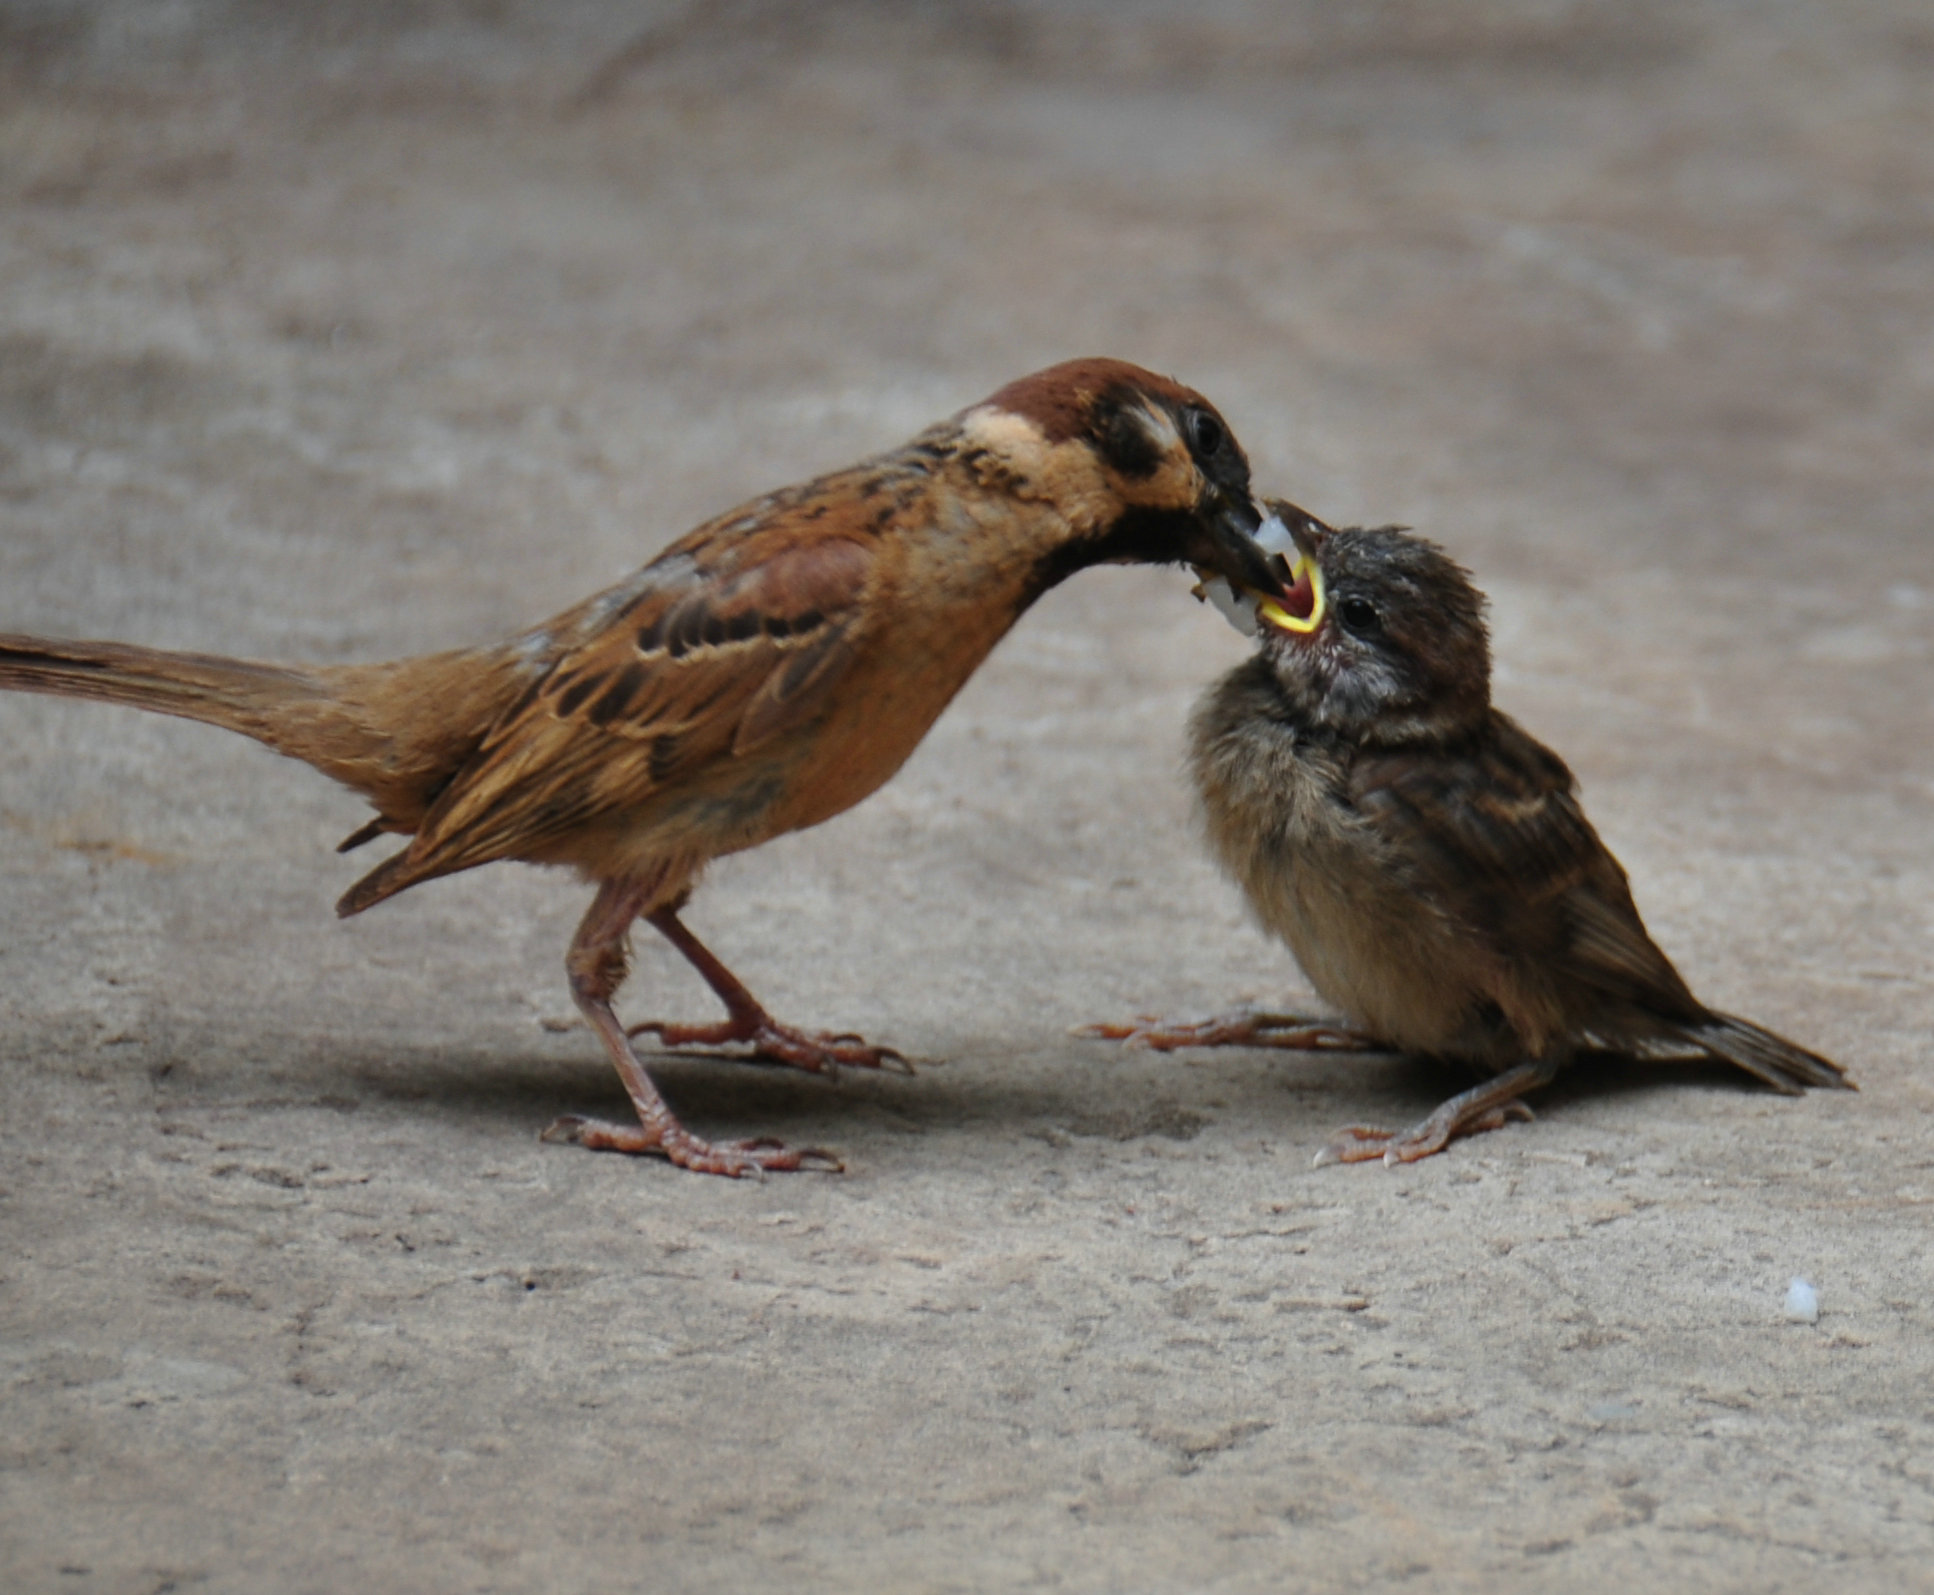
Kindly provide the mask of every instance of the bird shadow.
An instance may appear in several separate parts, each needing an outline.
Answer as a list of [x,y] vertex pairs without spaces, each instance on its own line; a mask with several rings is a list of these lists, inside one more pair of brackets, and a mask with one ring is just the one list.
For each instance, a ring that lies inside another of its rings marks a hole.
[[1558,1078],[1535,1094],[1535,1101],[1554,1107],[1589,1100],[1603,1100],[1668,1092],[1682,1088],[1725,1089],[1748,1095],[1778,1095],[1733,1065],[1705,1056],[1680,1058],[1662,1057],[1643,1058],[1612,1051],[1583,1051]]
[[[1631,1054],[1595,1049],[1580,1052],[1554,1081],[1528,1094],[1533,1104],[1556,1108],[1585,1101],[1641,1095],[1682,1087],[1728,1088],[1751,1094],[1765,1089],[1735,1066],[1707,1057],[1638,1057]],[[1429,1107],[1480,1082],[1486,1077],[1437,1058],[1383,1051],[1343,1052],[1301,1053],[1303,1059],[1331,1065],[1295,1082],[1301,1091],[1315,1091],[1335,1084],[1339,1092],[1361,1094],[1366,1087],[1385,1097],[1399,1090]],[[1349,1064],[1347,1084],[1334,1065]]]
[[[971,1135],[989,1131],[1130,1141],[1154,1137],[1186,1142],[1218,1121],[1276,1137],[1323,1139],[1346,1119],[1420,1116],[1473,1080],[1441,1062],[1388,1053],[1300,1053],[1248,1048],[1193,1049],[1187,1056],[1085,1046],[991,1051],[982,1041],[947,1058],[918,1059],[914,1076],[848,1067],[834,1079],[719,1052],[641,1053],[654,1081],[679,1118],[710,1133],[725,1126],[794,1138],[850,1138],[865,1132]],[[149,1066],[156,1089],[182,1105],[254,1109],[311,1106],[343,1112],[396,1110],[516,1131],[540,1129],[565,1113],[629,1120],[630,1107],[615,1072],[582,1032],[572,1032],[578,1045],[544,1053],[553,1043],[508,1048],[470,1042],[385,1044],[325,1035],[252,1036],[244,1053],[229,1038],[176,1036],[168,1052],[177,1059],[207,1054],[208,1064]],[[1541,1118],[1582,1102],[1639,1096],[1675,1086],[1753,1088],[1753,1082],[1725,1064],[1588,1053],[1530,1100]]]
[[[341,1080],[375,1101],[467,1119],[541,1128],[562,1114],[581,1114],[629,1122],[633,1113],[615,1070],[599,1055],[546,1058],[526,1052],[461,1053],[422,1049],[409,1054],[360,1052],[338,1055]],[[761,1131],[794,1123],[821,1123],[836,1112],[858,1070],[843,1070],[839,1081],[826,1080],[801,1070],[725,1058],[644,1055],[649,1073],[667,1102],[682,1119],[756,1124]]]

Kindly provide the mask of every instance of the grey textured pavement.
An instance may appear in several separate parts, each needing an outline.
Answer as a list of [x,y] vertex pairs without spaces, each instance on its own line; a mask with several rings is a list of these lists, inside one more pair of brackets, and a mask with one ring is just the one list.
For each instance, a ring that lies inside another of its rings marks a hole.
[[[15,1592],[701,1590],[1934,1589],[1934,532],[1934,18],[1919,0],[688,5],[10,0],[0,7],[0,627],[273,657],[367,660],[490,638],[563,607],[732,503],[878,450],[1051,359],[1106,352],[1172,372],[1214,397],[1249,448],[1260,484],[1336,521],[1404,521],[1453,548],[1494,598],[1499,701],[1568,757],[1657,937],[1702,996],[1837,1055],[1862,1091],[1783,1101],[1714,1071],[1582,1073],[1544,1094],[1539,1116],[1407,1170],[1309,1166],[1336,1125],[1414,1119],[1447,1083],[1402,1059],[1122,1053],[1066,1035],[1088,1019],[1310,998],[1194,840],[1179,758],[1188,704],[1244,647],[1171,571],[1088,573],[1027,616],[893,784],[844,818],[716,868],[690,919],[781,1016],[902,1046],[919,1074],[822,1082],[718,1061],[666,1062],[659,1076],[696,1128],[838,1146],[848,1173],[737,1184],[537,1142],[555,1113],[622,1111],[617,1083],[569,1009],[560,958],[586,889],[564,876],[498,865],[336,923],[359,804],[310,772],[218,731],[89,705],[0,696],[0,1575]],[[666,950],[641,938],[629,1014],[706,1017],[709,996]],[[1816,1326],[1781,1317],[1792,1275],[1819,1289]]]

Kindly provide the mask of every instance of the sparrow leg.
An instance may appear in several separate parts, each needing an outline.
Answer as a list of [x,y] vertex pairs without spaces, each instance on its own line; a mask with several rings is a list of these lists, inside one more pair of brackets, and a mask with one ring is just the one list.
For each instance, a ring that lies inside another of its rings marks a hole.
[[1402,1133],[1362,1126],[1348,1126],[1338,1131],[1316,1156],[1315,1167],[1338,1162],[1361,1162],[1380,1158],[1388,1166],[1415,1161],[1440,1151],[1452,1138],[1497,1129],[1513,1119],[1529,1120],[1535,1117],[1519,1096],[1551,1082],[1562,1066],[1556,1059],[1522,1064],[1447,1100],[1423,1120]]
[[752,1045],[750,1060],[782,1064],[834,1076],[840,1066],[882,1068],[911,1075],[912,1068],[903,1055],[891,1048],[870,1045],[857,1035],[800,1031],[775,1021],[739,979],[681,923],[675,905],[651,911],[644,917],[689,962],[724,1003],[729,1018],[715,1024],[680,1024],[652,1021],[630,1027],[626,1035],[653,1034],[664,1046],[714,1046],[744,1042]]
[[688,1170],[739,1177],[816,1166],[838,1171],[844,1166],[836,1156],[819,1148],[792,1150],[769,1138],[727,1143],[709,1143],[685,1129],[663,1100],[631,1046],[610,1002],[627,971],[626,934],[652,891],[649,886],[607,880],[576,932],[567,959],[571,990],[578,1007],[605,1046],[627,1090],[640,1122],[635,1127],[570,1116],[559,1118],[543,1133],[545,1141],[570,1141],[590,1149],[657,1154]]
[[1311,1017],[1246,1009],[1202,1021],[1170,1021],[1148,1014],[1126,1023],[1098,1023],[1076,1027],[1071,1033],[1080,1038],[1120,1040],[1132,1048],[1151,1048],[1162,1052],[1187,1047],[1233,1045],[1305,1050],[1385,1051],[1375,1037]]

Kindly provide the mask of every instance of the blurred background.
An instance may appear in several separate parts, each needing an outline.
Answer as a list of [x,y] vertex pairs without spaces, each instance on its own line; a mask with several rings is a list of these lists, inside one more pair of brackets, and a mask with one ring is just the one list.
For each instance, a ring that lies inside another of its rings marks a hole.
[[[1245,647],[1167,571],[1099,571],[1048,597],[1003,646],[896,782],[848,817],[719,868],[692,921],[780,1014],[951,1060],[911,1082],[815,1083],[691,1063],[665,1075],[692,1120],[838,1144],[856,1173],[775,1196],[536,1147],[530,1131],[615,1090],[570,1013],[558,962],[583,891],[535,871],[484,871],[338,928],[327,906],[361,863],[329,857],[360,807],[233,738],[91,706],[0,700],[0,1026],[21,1264],[7,1298],[38,1396],[19,1408],[33,1567],[57,1568],[63,1523],[116,1568],[234,1569],[191,1525],[216,1497],[351,1556],[358,1524],[443,1525],[452,1556],[518,1526],[490,1577],[544,1588],[545,1502],[603,1498],[614,1464],[690,1481],[661,1522],[746,1576],[785,1551],[916,1583],[1008,1553],[1000,1577],[1244,1576],[1243,1534],[1387,1577],[1450,1559],[1489,1587],[1600,1588],[1722,1523],[1737,1575],[1768,1588],[1828,1557],[1929,1554],[1928,1486],[1899,1484],[1899,1392],[1928,1388],[1925,1060],[1934,975],[1934,16],[1923,0],[1131,0],[622,4],[573,0],[0,0],[0,627],[275,657],[359,660],[456,645],[522,627],[616,578],[694,523],[765,490],[877,451],[1052,360],[1105,352],[1171,373],[1211,396],[1249,449],[1258,484],[1334,521],[1405,522],[1450,547],[1493,596],[1500,703],[1568,756],[1656,934],[1700,993],[1842,1057],[1866,1094],[1775,1105],[1726,1087],[1589,1094],[1414,1177],[1307,1186],[1307,1151],[1347,1118],[1414,1119],[1439,1083],[1391,1062],[1117,1060],[1061,1039],[1078,1020],[1301,989],[1192,842],[1178,754],[1188,704]],[[1802,1253],[1834,1263],[1866,1362],[1716,1374],[1703,1348]],[[1593,1273],[1531,1263],[1516,1191],[1557,1210],[1636,1144],[1642,1209],[1672,1216]],[[799,1267],[782,1214],[802,1208],[842,1237],[845,1302],[786,1320],[759,1371],[664,1349],[741,1333],[746,1282]],[[957,1340],[904,1328],[947,1291],[886,1264],[913,1225],[935,1271],[1022,1232],[1056,1266]],[[575,1258],[574,1364],[423,1284],[427,1227],[453,1280]],[[1262,1272],[1354,1328],[1306,1332],[1196,1244],[1262,1193],[1336,1219]],[[156,1357],[207,1356],[249,1381],[194,1385],[158,1430],[129,1427],[126,1314]],[[313,1429],[295,1466],[282,1358],[366,1406]],[[704,1013],[705,994],[667,953],[640,948],[636,1013]],[[1300,1434],[1365,1445],[1405,1400],[1417,1427],[1344,1486]],[[526,1433],[521,1473],[488,1448],[484,1414],[534,1395],[567,1416]],[[866,1500],[875,1465],[897,1477],[915,1539],[874,1559]],[[1160,1153],[1185,1158],[1164,1237],[1124,1233]],[[645,1364],[667,1426],[649,1441],[596,1399]],[[770,1486],[704,1443],[720,1401],[775,1469]],[[307,1186],[291,1143],[368,1176],[352,1199]],[[638,1258],[677,1233],[676,1298],[640,1297]],[[1193,1472],[1264,1415],[1240,1485]],[[1696,1445],[1711,1390],[1735,1423],[1723,1466]],[[1541,1338],[1580,1316],[1611,1329],[1569,1361]],[[1099,1528],[1087,1563],[1044,1549],[1072,1514]],[[1106,1346],[1025,1398],[1021,1368]],[[1647,1411],[1614,1467],[1585,1440]],[[216,1304],[231,1285],[270,1314],[247,1333]],[[372,1314],[415,1334],[418,1353],[373,1350]],[[1684,1330],[1666,1345],[1627,1321],[1638,1301]],[[1755,1409],[1752,1380],[1819,1400]],[[1579,1447],[1529,1480],[1553,1433]],[[443,1478],[404,1513],[399,1479]]]

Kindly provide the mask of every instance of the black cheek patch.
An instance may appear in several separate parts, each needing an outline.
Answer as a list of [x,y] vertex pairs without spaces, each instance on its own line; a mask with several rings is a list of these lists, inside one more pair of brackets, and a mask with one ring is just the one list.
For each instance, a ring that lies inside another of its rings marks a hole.
[[1250,486],[1250,472],[1247,460],[1231,439],[1213,461],[1201,467],[1208,480],[1234,497],[1248,498]]
[[1094,443],[1104,462],[1119,474],[1132,480],[1144,479],[1154,474],[1162,463],[1162,453],[1135,408],[1116,401],[1105,401],[1097,407],[1094,425]]

